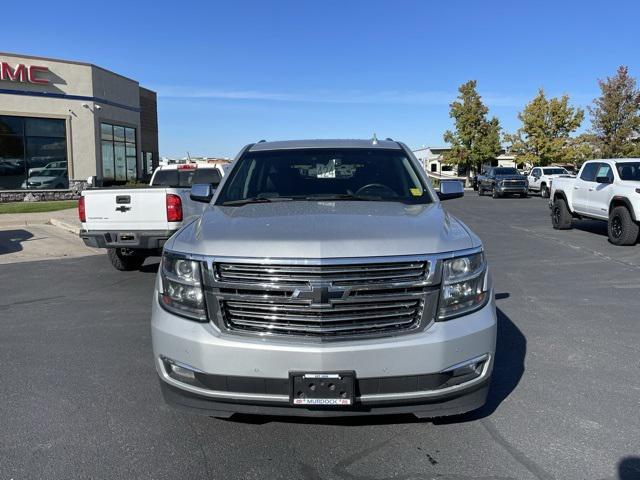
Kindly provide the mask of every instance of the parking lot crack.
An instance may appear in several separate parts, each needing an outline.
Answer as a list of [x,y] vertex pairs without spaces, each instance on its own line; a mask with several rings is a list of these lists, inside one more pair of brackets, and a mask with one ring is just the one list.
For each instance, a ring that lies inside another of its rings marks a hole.
[[496,443],[506,450],[513,459],[525,468],[539,480],[552,480],[555,478],[509,442],[504,437],[493,424],[490,420],[484,419],[479,422]]
[[23,305],[41,302],[63,298],[65,298],[64,294],[59,296],[45,297],[27,300],[18,301],[0,305],[0,308],[5,308],[19,305]]

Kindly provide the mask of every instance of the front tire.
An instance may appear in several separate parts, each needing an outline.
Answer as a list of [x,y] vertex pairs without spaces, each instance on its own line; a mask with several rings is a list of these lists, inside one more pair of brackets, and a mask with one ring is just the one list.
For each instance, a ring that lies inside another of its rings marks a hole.
[[484,189],[480,186],[478,186],[478,195],[480,196],[484,196]]
[[123,248],[108,248],[107,251],[108,257],[114,268],[120,271],[128,271],[140,269],[146,258],[146,256],[135,251],[135,250]]
[[552,219],[552,225],[554,229],[561,230],[566,230],[571,229],[572,225],[572,217],[571,213],[568,208],[567,204],[565,200],[561,198],[558,198],[554,200],[551,213]]
[[550,193],[547,186],[546,185],[542,185],[540,190],[542,199],[543,198],[549,198],[550,194]]
[[622,246],[634,245],[637,240],[640,228],[633,220],[629,211],[625,206],[617,206],[611,210],[608,223],[608,236],[611,243],[615,245]]
[[500,198],[500,194],[499,194],[494,186],[493,190],[492,191],[492,198],[496,199],[499,198]]

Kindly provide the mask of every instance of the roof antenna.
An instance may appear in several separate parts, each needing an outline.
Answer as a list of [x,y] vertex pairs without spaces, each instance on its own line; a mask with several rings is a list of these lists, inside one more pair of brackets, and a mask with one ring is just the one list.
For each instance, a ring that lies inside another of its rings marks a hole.
[[376,134],[374,133],[373,132],[372,145],[376,145],[378,144],[378,140]]

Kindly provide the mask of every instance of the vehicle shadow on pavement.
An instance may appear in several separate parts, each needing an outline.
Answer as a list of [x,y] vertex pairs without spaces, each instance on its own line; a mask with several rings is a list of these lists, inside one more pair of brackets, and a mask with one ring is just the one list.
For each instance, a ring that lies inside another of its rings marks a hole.
[[607,222],[595,220],[581,219],[583,220],[574,220],[572,225],[574,229],[607,237],[608,235],[607,226]]
[[621,459],[618,464],[618,480],[636,480],[640,478],[640,457],[634,456],[629,456]]
[[17,230],[0,230],[0,255],[18,252],[23,250],[22,242],[27,241],[33,237],[33,234],[26,230],[21,229]]
[[[400,415],[388,415],[323,418],[289,417],[276,417],[236,414],[224,421],[263,425],[271,422],[347,426],[385,425],[392,424],[429,422],[436,424],[445,424],[462,423],[479,420],[491,415],[498,407],[516,388],[524,372],[524,363],[526,352],[526,339],[521,331],[501,309],[497,307],[497,338],[496,355],[490,389],[486,404],[482,408],[465,414],[431,419],[419,419],[412,414]],[[495,295],[497,300],[508,298],[509,294],[504,293]]]

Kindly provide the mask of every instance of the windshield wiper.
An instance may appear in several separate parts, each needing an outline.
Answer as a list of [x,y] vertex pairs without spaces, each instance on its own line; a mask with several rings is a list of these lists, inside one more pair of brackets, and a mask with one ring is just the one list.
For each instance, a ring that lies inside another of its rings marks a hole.
[[266,197],[259,196],[243,199],[226,201],[220,204],[223,206],[240,206],[248,204],[261,203],[269,203],[283,201],[290,201],[294,199],[290,197]]
[[307,200],[319,201],[342,200],[372,201],[384,201],[388,200],[393,201],[392,199],[389,199],[378,196],[349,194],[320,194],[318,195],[312,195],[301,197]]

